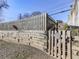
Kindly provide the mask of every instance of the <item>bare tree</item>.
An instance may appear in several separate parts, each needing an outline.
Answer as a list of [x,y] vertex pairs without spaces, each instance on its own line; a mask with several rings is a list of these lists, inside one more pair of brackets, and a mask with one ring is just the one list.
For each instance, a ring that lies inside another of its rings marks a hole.
[[21,12],[18,16],[18,19],[21,20],[22,19],[22,15]]
[[21,12],[18,17],[19,20],[21,20],[25,18],[30,17],[30,14],[28,13],[23,14],[22,16]]
[[3,12],[3,8],[7,8],[6,9],[10,6],[7,4],[7,0],[0,0],[0,22],[4,20],[2,13]]
[[23,16],[23,18],[31,17],[30,16],[30,14],[29,13],[25,13]]
[[32,16],[35,16],[41,14],[41,12],[40,11],[36,11],[32,13]]
[[30,16],[35,16],[41,14],[41,12],[39,11],[35,11],[35,12],[30,13],[32,14],[26,13],[23,14],[23,16],[20,12],[18,19],[21,20],[25,18],[32,17]]

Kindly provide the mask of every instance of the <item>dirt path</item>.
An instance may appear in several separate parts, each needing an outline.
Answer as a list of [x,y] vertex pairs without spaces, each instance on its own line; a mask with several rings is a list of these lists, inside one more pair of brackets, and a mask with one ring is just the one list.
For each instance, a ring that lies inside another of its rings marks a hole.
[[20,45],[11,43],[8,43],[4,41],[0,41],[0,59],[55,59],[53,57],[49,56],[43,52],[35,48],[28,46],[24,45]]

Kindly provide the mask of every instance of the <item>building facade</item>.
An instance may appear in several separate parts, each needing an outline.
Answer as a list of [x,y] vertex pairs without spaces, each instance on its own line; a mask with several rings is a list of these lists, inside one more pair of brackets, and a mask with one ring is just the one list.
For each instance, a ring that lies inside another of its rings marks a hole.
[[79,26],[79,0],[74,0],[74,2],[72,6],[70,15],[69,16],[68,25],[75,26]]
[[21,20],[11,22],[3,23],[0,24],[0,30],[40,30],[45,31],[53,27],[54,27],[55,22],[54,19],[53,20],[50,16],[49,17],[47,13],[44,13],[36,16],[34,16],[27,18],[25,18]]

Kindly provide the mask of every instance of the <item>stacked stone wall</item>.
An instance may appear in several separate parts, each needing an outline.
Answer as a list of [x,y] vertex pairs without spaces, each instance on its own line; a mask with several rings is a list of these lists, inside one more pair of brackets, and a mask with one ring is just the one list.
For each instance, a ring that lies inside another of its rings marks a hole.
[[46,50],[47,48],[46,49],[47,45],[47,36],[45,31],[39,31],[27,30],[23,30],[21,31],[0,31],[0,40],[5,40],[3,41],[11,42],[19,44],[23,44],[32,46],[37,48],[41,50]]

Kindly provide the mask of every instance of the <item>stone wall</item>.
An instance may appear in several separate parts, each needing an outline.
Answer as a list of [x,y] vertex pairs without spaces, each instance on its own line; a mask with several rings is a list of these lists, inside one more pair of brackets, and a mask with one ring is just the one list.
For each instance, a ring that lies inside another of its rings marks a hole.
[[46,48],[47,46],[47,36],[45,31],[38,31],[34,30],[36,31],[32,30],[22,30],[20,31],[0,31],[0,40],[5,40],[3,41],[11,42],[19,44],[23,44],[32,46],[44,51],[48,48]]

